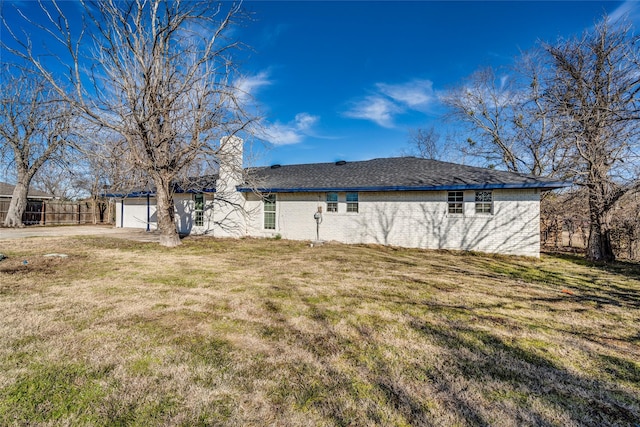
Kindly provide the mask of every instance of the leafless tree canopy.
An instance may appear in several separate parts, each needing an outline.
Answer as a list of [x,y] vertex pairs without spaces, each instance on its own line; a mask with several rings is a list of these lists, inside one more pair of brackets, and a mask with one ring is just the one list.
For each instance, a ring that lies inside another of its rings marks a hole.
[[568,146],[571,153],[571,163],[575,184],[587,187],[590,219],[590,233],[587,251],[588,258],[595,260],[614,260],[611,244],[610,215],[618,200],[627,193],[640,190],[640,181],[637,175],[640,156],[640,37],[633,35],[629,26],[612,24],[606,19],[593,30],[579,38],[545,46],[546,51],[552,56],[555,73],[548,90],[551,108],[559,125],[560,136]]
[[565,153],[554,132],[554,122],[550,119],[544,96],[544,88],[541,82],[546,71],[540,67],[536,53],[530,53],[521,57],[516,66],[500,75],[492,68],[481,69],[473,74],[460,86],[449,91],[443,98],[444,103],[450,108],[450,117],[466,125],[469,133],[465,145],[461,146],[465,155],[481,159],[489,166],[501,166],[512,172],[529,173],[538,176],[556,176]]
[[74,30],[70,19],[56,2],[41,4],[50,21],[34,24],[64,47],[66,56],[58,65],[67,69],[63,74],[51,69],[46,61],[34,51],[30,42],[13,33],[22,48],[13,50],[14,54],[33,64],[58,93],[93,125],[119,135],[136,168],[143,170],[155,184],[158,208],[158,226],[161,232],[161,244],[172,247],[180,243],[174,221],[173,182],[198,159],[208,158],[215,162],[221,137],[241,132],[251,121],[240,102],[243,97],[232,85],[235,71],[232,54],[238,43],[227,39],[229,29],[241,10],[239,5],[228,3],[213,4],[208,2],[156,0],[106,1],[84,4],[83,28]]
[[21,227],[23,214],[27,205],[27,195],[33,177],[44,164],[63,149],[65,145],[69,143],[73,127],[73,116],[67,104],[59,100],[57,94],[34,74],[26,70],[6,66],[1,69],[2,90],[0,94],[0,153],[15,177],[16,183],[4,225],[8,227]]
[[410,131],[410,139],[409,143],[412,148],[411,152],[408,154],[414,154],[418,157],[436,160],[441,160],[445,150],[439,145],[440,137],[433,126],[425,129],[421,128]]
[[464,152],[511,171],[570,179],[577,185],[585,187],[589,210],[589,236],[587,257],[594,260],[612,260],[610,218],[612,210],[623,196],[639,189],[640,155],[640,71],[639,37],[633,34],[631,27],[623,22],[613,23],[605,16],[602,22],[579,37],[542,45],[540,49],[521,55],[512,71],[499,76],[494,69],[484,69],[475,73],[461,85],[448,92],[443,101],[450,107],[452,117],[468,125],[469,134]]

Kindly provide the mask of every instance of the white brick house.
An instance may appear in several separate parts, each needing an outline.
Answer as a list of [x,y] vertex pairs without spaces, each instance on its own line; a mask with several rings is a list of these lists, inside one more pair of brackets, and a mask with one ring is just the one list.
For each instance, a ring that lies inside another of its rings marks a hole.
[[[316,240],[317,231],[321,240],[349,243],[372,243],[416,248],[467,250],[539,257],[540,243],[540,192],[562,187],[564,183],[517,174],[411,157],[398,157],[355,162],[322,163],[245,169],[221,166],[219,176],[201,177],[196,185],[187,190],[177,189],[175,196],[177,229],[182,234],[209,234],[215,236],[281,237],[296,240]],[[118,227],[155,228],[155,201],[153,189],[118,196],[116,223]],[[241,158],[241,142],[230,144],[228,161],[238,165]],[[318,227],[313,215],[321,211],[321,222]]]

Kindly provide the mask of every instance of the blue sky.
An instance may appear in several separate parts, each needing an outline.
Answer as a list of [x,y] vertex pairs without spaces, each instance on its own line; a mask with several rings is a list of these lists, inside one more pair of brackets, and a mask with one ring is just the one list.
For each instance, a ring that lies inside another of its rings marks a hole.
[[[640,31],[640,0],[628,1],[497,1],[420,1],[398,2],[372,1],[278,1],[244,1],[244,7],[252,16],[231,34],[250,47],[242,51],[240,68],[245,76],[239,83],[259,103],[267,143],[254,145],[250,165],[258,165],[367,160],[372,158],[396,156],[407,150],[410,129],[435,126],[443,137],[457,125],[443,121],[445,111],[439,101],[439,95],[481,67],[508,65],[520,50],[530,49],[539,41],[552,41],[577,35],[591,27],[605,12],[614,18],[626,13]],[[9,1],[8,4],[33,12],[38,6],[33,1]],[[17,21],[11,7],[4,9],[10,22]],[[65,7],[74,7],[75,3],[65,2]],[[463,161],[453,156],[451,161]],[[5,41],[8,34],[0,34]]]
[[433,125],[441,129],[441,136],[455,124],[443,124],[443,110],[437,95],[481,67],[507,65],[519,51],[532,48],[539,40],[550,41],[579,34],[591,27],[605,12],[615,17],[628,12],[636,27],[640,29],[640,3],[636,1],[618,2],[611,1],[471,2],[456,1],[448,2],[424,1],[398,2],[366,1],[342,2],[275,2],[245,2],[246,9],[252,12],[254,21],[245,24],[238,37],[253,48],[241,66],[247,75],[244,85],[260,103],[270,141],[267,149],[259,149],[257,164],[329,162],[341,159],[352,161],[399,155],[407,146],[409,130]]

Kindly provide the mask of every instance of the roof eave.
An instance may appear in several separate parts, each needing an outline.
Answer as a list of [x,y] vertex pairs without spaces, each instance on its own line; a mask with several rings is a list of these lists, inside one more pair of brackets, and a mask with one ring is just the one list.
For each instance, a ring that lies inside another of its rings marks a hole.
[[430,186],[366,186],[322,187],[260,187],[256,188],[246,187],[239,187],[237,191],[244,192],[250,192],[254,191],[275,193],[294,192],[374,192],[397,191],[450,191],[473,190],[514,189],[530,189],[551,190],[566,187],[570,185],[570,183],[559,181],[553,182],[510,183],[459,184],[442,185]]
[[[135,191],[128,193],[103,193],[103,197],[112,198],[127,198],[146,197],[147,195],[150,197],[156,197],[156,191]],[[214,193],[217,191],[214,189],[206,188],[202,190],[175,190],[174,193],[179,194],[209,193]]]

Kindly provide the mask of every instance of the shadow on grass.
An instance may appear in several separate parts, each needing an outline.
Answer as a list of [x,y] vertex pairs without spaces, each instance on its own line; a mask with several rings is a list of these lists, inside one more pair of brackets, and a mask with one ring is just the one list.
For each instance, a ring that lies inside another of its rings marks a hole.
[[[367,301],[381,307],[408,308],[414,312],[421,305],[445,321],[431,321],[421,316],[412,316],[407,325],[446,355],[443,367],[419,366],[429,384],[435,387],[447,412],[472,425],[490,425],[498,422],[496,418],[488,418],[487,402],[504,408],[512,422],[524,425],[559,425],[558,420],[549,415],[549,411],[561,414],[566,422],[582,425],[631,425],[640,418],[640,400],[618,384],[616,380],[638,384],[640,376],[637,366],[626,360],[592,351],[589,358],[597,362],[601,370],[610,373],[611,378],[600,378],[586,370],[579,375],[567,369],[554,359],[544,356],[544,349],[533,350],[485,329],[490,322],[499,322],[501,330],[518,328],[519,323],[508,318],[483,314],[501,308],[502,303],[480,303],[469,308],[462,304],[439,304],[429,300],[410,300],[404,296],[367,295]],[[314,354],[323,374],[306,401],[337,425],[377,423],[390,422],[380,414],[394,412],[410,425],[430,425],[442,420],[432,412],[432,403],[415,393],[394,371],[394,364],[381,354],[385,343],[374,338],[369,325],[355,325],[359,338],[346,339],[335,326],[335,313],[323,303],[316,304],[306,300],[307,311],[318,327],[313,334],[301,333],[282,316],[281,321],[282,333],[288,336],[294,345]],[[519,301],[528,305],[543,304],[548,311],[573,311],[575,305],[566,306],[567,298],[591,311],[605,305],[636,309],[638,298],[626,291],[633,289],[604,284],[596,286],[580,286],[580,295],[561,294],[558,286],[552,286],[548,297],[522,296]],[[345,413],[343,409],[348,404],[336,404],[338,391],[350,396],[368,409],[355,414]],[[607,334],[585,334],[559,324],[553,329],[567,336],[572,335],[598,342],[608,339]],[[340,353],[359,374],[356,379],[336,369],[331,359]],[[353,381],[367,384],[366,398],[353,390]],[[484,395],[480,398],[470,396],[467,386]],[[354,294],[345,295],[355,303],[362,295]],[[580,281],[589,283],[585,275]]]
[[[548,256],[582,267],[587,267],[595,270],[583,269],[575,273],[568,272],[563,265],[539,265],[529,262],[522,263],[503,261],[499,259],[481,258],[473,261],[482,268],[521,282],[539,284],[549,287],[553,291],[564,292],[566,297],[570,296],[576,301],[582,303],[591,303],[598,307],[610,305],[632,309],[640,309],[640,265],[627,262],[603,263],[593,263],[579,257],[565,254]],[[556,302],[555,296],[540,301],[551,302]]]
[[548,256],[568,261],[581,266],[594,267],[606,272],[625,276],[631,279],[635,279],[640,280],[640,263],[628,261],[616,261],[607,263],[605,262],[594,262],[586,260],[583,256],[579,256],[570,254],[554,253],[547,253]]
[[[276,326],[264,326],[262,337],[295,348],[292,354],[302,355],[300,360],[286,360],[284,368],[285,375],[279,379],[277,385],[269,392],[273,404],[296,412],[312,410],[332,425],[340,426],[363,425],[430,425],[428,403],[417,398],[399,382],[395,380],[390,367],[385,362],[380,345],[372,336],[373,328],[365,325],[356,326],[354,334],[342,334],[336,328],[336,312],[315,303],[301,295],[308,319],[312,321],[314,327],[313,331],[301,330],[297,324],[281,313],[279,308],[269,300],[263,304]],[[273,379],[273,371],[265,373]]]
[[[339,328],[335,313],[322,304],[305,301],[309,319],[313,320],[315,327],[312,332],[302,330],[270,302],[264,303],[272,319],[277,322],[277,331],[267,338],[282,341],[311,355],[311,360],[302,363],[291,361],[290,376],[283,378],[274,393],[276,405],[290,404],[297,410],[313,410],[335,425],[403,424],[414,425],[434,425],[448,419],[473,425],[491,425],[501,420],[495,417],[504,415],[506,424],[552,426],[564,423],[583,425],[633,425],[640,417],[640,402],[637,397],[612,380],[591,375],[577,374],[564,368],[560,362],[544,356],[544,352],[523,347],[470,322],[450,320],[431,321],[420,317],[407,315],[407,328],[414,331],[427,346],[435,346],[443,357],[431,366],[418,356],[413,362],[395,359],[392,348],[380,338],[375,322],[350,322],[354,329],[350,334],[344,334],[344,324]],[[612,376],[632,383],[640,380],[638,368],[632,363],[612,356],[593,354],[593,358]],[[434,392],[432,396],[424,392],[425,386]],[[500,411],[493,411],[492,406],[500,407]]]
[[[311,257],[292,263],[287,254],[301,252],[301,244],[280,243],[277,252],[286,269],[256,267],[275,252],[272,246],[255,241],[215,243],[218,257],[245,260],[265,277],[246,279],[253,289],[244,295],[189,288],[175,282],[178,272],[166,271],[143,282],[150,292],[173,292],[155,301],[152,308],[121,312],[109,324],[131,341],[118,341],[126,360],[113,368],[114,374],[125,375],[123,384],[110,372],[73,364],[38,367],[18,378],[16,385],[0,390],[0,409],[25,425],[36,413],[44,425],[72,417],[97,425],[106,417],[105,424],[176,424],[182,418],[185,425],[277,425],[615,425],[635,425],[640,417],[640,400],[630,390],[638,390],[640,369],[625,351],[590,345],[583,338],[605,340],[607,332],[596,319],[581,328],[579,322],[566,321],[574,310],[598,311],[597,305],[616,305],[605,319],[614,323],[622,315],[625,326],[611,332],[616,340],[620,330],[630,335],[637,333],[628,315],[638,306],[634,279],[610,278],[593,270],[567,274],[576,295],[561,294],[565,283],[558,271],[568,265],[480,256],[442,259],[428,269],[421,264],[425,252],[410,252],[407,258],[391,258],[392,249],[380,249],[383,262],[376,264],[374,254],[365,256],[350,251],[336,257],[332,251],[314,251],[313,262],[326,262],[321,272],[304,273]],[[171,375],[179,375],[186,392],[194,388],[211,397],[204,408],[189,402],[185,394],[170,391]],[[212,246],[199,240],[172,250],[174,255],[210,255]],[[117,250],[155,254],[158,249],[150,244],[111,243]],[[558,358],[573,353],[587,362],[584,367]],[[330,287],[315,286],[316,276],[337,282]],[[356,279],[346,274],[330,276],[342,268],[362,275]],[[497,275],[479,266],[495,265],[505,272]],[[543,316],[538,321],[522,321],[532,311]],[[188,308],[185,293],[203,305]],[[447,274],[451,280],[434,280],[429,274]],[[64,409],[59,418],[52,412],[51,403]],[[508,287],[512,297],[504,297],[502,286]],[[384,276],[371,279],[367,277],[384,270]],[[457,269],[443,269],[445,264],[457,264]],[[538,310],[563,313],[548,316]],[[218,273],[233,262],[221,263]],[[151,389],[137,388],[139,380]],[[67,398],[57,400],[60,389]]]
[[[436,343],[449,354],[449,368],[461,377],[479,385],[486,384],[497,392],[495,396],[520,396],[520,400],[511,398],[519,404],[514,420],[528,425],[556,425],[532,404],[532,399],[543,401],[545,406],[557,408],[568,419],[580,425],[631,425],[640,418],[638,397],[608,382],[575,374],[557,365],[554,361],[522,348],[488,332],[450,322],[436,326],[419,319],[412,319],[410,326],[425,336],[428,340]],[[626,361],[597,354],[616,374],[629,377],[632,382],[638,379],[637,367]],[[474,415],[474,403],[465,402],[454,390],[448,390],[454,398],[450,409],[477,424],[486,424]],[[441,386],[451,388],[445,380]],[[499,405],[501,399],[496,399]]]

